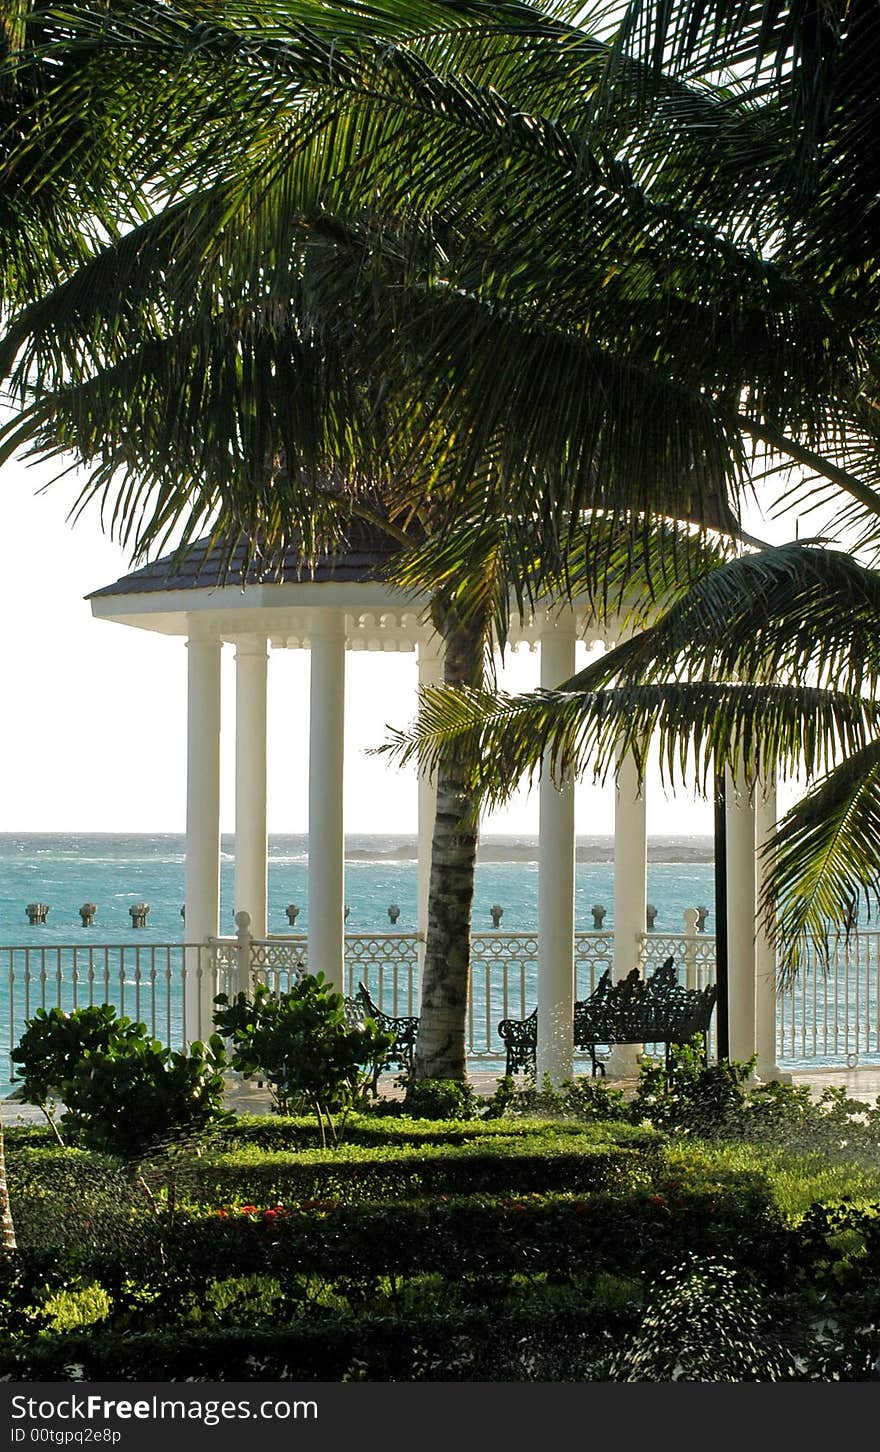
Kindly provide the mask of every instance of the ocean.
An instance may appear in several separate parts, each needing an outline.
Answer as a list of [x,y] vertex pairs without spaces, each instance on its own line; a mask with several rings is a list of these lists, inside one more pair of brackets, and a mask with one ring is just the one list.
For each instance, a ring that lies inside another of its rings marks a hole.
[[[0,945],[77,942],[182,941],[185,843],[182,834],[21,834],[0,834]],[[348,932],[387,932],[392,926],[388,908],[399,908],[395,926],[400,932],[416,930],[417,876],[415,836],[397,835],[349,835],[346,840],[345,894]],[[501,930],[533,931],[537,921],[537,837],[487,835],[480,844],[472,921],[475,930],[492,930],[492,906],[502,907]],[[649,839],[648,901],[656,909],[655,930],[675,933],[682,927],[685,908],[707,908],[706,931],[714,931],[713,839],[693,836],[660,836]],[[308,928],[307,836],[296,834],[269,836],[269,933],[291,933],[286,908],[292,904],[299,907],[294,932]],[[593,905],[605,907],[604,928],[614,925],[612,838],[581,836],[577,844],[575,917],[578,930],[594,928]],[[234,934],[234,837],[224,834],[221,845],[221,933]],[[26,909],[36,902],[48,906],[45,924],[31,926]],[[144,928],[134,927],[129,909],[140,902],[150,905]],[[79,910],[86,903],[95,904],[94,925],[84,928]]]

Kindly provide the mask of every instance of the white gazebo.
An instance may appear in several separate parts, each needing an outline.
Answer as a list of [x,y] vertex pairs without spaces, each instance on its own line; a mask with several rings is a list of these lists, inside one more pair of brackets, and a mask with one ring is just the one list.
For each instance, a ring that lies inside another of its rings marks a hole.
[[[243,547],[228,562],[220,549],[200,540],[181,558],[170,554],[89,595],[94,617],[185,639],[188,655],[186,857],[185,921],[187,942],[202,943],[219,936],[221,649],[231,644],[236,665],[235,836],[235,910],[249,913],[254,939],[267,938],[267,675],[271,651],[294,649],[310,650],[308,870],[309,876],[308,958],[341,988],[344,981],[344,833],[343,812],[345,665],[347,650],[404,651],[417,655],[414,688],[443,681],[442,646],[427,620],[427,600],[391,587],[379,577],[394,546],[387,536],[355,524],[345,553],[324,556],[306,573],[295,554],[270,567],[246,563]],[[731,1056],[743,1059],[757,1051],[759,1076],[776,1074],[775,963],[772,946],[756,926],[756,845],[773,824],[773,791],[758,800],[741,782],[732,784],[727,811],[728,920],[730,925],[729,1031]],[[559,1082],[572,1074],[570,1035],[555,1033],[554,1026],[573,1022],[575,841],[574,786],[559,790],[545,777],[539,787],[538,988],[538,1074]],[[647,919],[647,852],[645,798],[637,789],[634,764],[622,762],[615,797],[613,977],[622,977],[637,962]],[[576,601],[536,610],[527,621],[512,620],[510,642],[540,650],[540,685],[552,688],[574,673],[576,641],[609,643],[610,626],[599,626],[588,606]],[[418,785],[418,929],[426,931],[434,795],[429,778]],[[631,1050],[619,1049],[609,1072],[631,1070]],[[206,996],[210,988],[193,975],[186,992]],[[210,998],[193,1005],[203,1015]]]

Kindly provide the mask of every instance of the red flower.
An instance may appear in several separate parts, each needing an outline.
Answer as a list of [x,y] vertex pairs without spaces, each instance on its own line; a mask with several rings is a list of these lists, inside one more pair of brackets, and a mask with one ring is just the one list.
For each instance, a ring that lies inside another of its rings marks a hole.
[[247,1205],[238,1206],[240,1213],[245,1214],[254,1214],[258,1213],[256,1205],[248,1204]]
[[666,1206],[666,1199],[661,1195],[655,1194],[648,1197],[648,1202],[655,1205],[662,1206]]
[[221,1208],[216,1211],[216,1216],[219,1218],[228,1218],[228,1212],[225,1208]]

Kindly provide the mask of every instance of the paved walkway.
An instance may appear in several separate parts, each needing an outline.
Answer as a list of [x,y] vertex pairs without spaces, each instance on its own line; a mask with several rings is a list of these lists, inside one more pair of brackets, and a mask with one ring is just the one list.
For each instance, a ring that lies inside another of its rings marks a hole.
[[[850,1097],[873,1104],[880,1094],[880,1065],[854,1069],[826,1067],[790,1072],[794,1084],[807,1084],[817,1097],[826,1086],[844,1087]],[[227,1105],[239,1113],[266,1114],[271,1113],[271,1100],[268,1091],[249,1084],[241,1083],[231,1086],[227,1095]],[[45,1118],[36,1106],[25,1104],[13,1098],[4,1098],[2,1105],[2,1119],[5,1126],[45,1122]],[[488,1098],[497,1087],[501,1074],[500,1070],[475,1070],[468,1077],[477,1094]],[[396,1075],[380,1077],[379,1086],[382,1097],[399,1098],[403,1094],[395,1081]],[[607,1081],[629,1093],[635,1090],[636,1080]]]

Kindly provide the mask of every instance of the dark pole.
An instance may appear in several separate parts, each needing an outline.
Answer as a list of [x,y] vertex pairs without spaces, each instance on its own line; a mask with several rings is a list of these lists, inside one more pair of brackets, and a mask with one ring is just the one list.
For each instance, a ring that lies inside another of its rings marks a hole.
[[719,1060],[729,1060],[729,952],[727,906],[726,819],[725,782],[723,770],[716,770],[714,789],[714,867],[716,946],[716,981],[718,990],[716,1003],[717,1055]]

